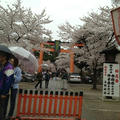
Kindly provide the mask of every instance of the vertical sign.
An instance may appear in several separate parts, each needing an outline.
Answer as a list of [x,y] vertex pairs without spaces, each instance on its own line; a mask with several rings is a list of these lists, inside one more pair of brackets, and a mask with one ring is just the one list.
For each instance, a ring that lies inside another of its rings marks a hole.
[[60,42],[61,41],[57,40],[55,42],[55,50],[58,54],[60,50]]
[[120,97],[119,96],[119,64],[104,63],[103,70],[103,96]]

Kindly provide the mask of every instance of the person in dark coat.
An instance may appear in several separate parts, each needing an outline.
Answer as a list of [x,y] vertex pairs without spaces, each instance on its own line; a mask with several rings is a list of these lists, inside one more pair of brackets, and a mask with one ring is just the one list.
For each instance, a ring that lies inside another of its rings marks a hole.
[[37,77],[38,82],[35,86],[35,88],[37,88],[39,84],[41,89],[42,87],[42,81],[43,77],[42,72],[40,72],[38,73],[36,79]]
[[67,90],[67,73],[65,69],[62,69],[61,72],[62,83],[63,85],[61,89],[63,90]]
[[8,62],[10,57],[11,56],[7,53],[2,51],[0,51],[0,63],[2,66],[0,72],[0,120],[5,120],[6,112],[7,112],[7,108],[9,96],[9,90],[11,87],[14,81],[14,70],[12,65]]
[[49,71],[47,70],[45,74],[45,88],[48,88],[50,77]]

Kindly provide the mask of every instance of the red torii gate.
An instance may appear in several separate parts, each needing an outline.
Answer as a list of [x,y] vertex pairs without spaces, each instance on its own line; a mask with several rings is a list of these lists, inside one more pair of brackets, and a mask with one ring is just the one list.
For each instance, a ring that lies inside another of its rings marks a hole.
[[[70,53],[70,73],[73,73],[74,71],[74,52],[70,50],[68,50],[60,49],[60,52],[65,53]],[[41,72],[42,70],[42,66],[41,66],[43,63],[43,57],[44,51],[42,50],[40,50],[40,54],[38,62],[39,65],[38,72]],[[44,42],[46,43],[42,43],[40,44],[40,48],[44,48],[44,45],[53,45],[56,43],[50,42]],[[72,46],[72,47],[76,46],[83,47],[83,44],[79,44],[77,43]],[[47,51],[53,52],[56,51],[52,48],[47,48]],[[33,49],[33,51],[38,51],[38,49]]]

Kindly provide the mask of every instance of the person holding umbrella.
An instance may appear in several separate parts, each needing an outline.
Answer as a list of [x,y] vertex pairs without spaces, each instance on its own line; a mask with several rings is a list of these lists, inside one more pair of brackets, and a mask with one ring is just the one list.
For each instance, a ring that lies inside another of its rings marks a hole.
[[12,57],[10,60],[10,62],[14,67],[14,76],[15,80],[11,88],[10,104],[10,108],[9,113],[7,119],[11,119],[9,118],[12,117],[14,112],[15,105],[17,92],[19,87],[19,82],[21,81],[22,77],[22,75],[20,67],[18,66],[19,62],[17,58],[16,57]]
[[5,117],[7,109],[9,94],[9,89],[11,88],[12,84],[14,81],[14,73],[13,66],[8,62],[10,58],[12,55],[11,51],[5,46],[4,45],[0,45],[0,63],[2,66],[0,72],[0,120],[5,120]]

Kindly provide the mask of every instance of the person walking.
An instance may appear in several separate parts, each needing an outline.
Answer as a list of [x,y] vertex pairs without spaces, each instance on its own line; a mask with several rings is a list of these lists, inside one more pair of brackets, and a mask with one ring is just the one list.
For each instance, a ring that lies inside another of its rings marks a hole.
[[13,115],[16,101],[16,97],[19,87],[19,82],[21,81],[22,77],[22,75],[20,67],[18,66],[19,62],[17,58],[15,57],[13,58],[11,58],[10,62],[14,67],[14,78],[15,80],[11,88],[10,104],[10,107],[7,119],[10,119]]
[[0,120],[5,120],[5,118],[7,110],[9,95],[9,88],[10,90],[12,83],[13,85],[14,79],[14,72],[13,67],[9,62],[9,60],[12,54],[10,50],[5,46],[0,45],[0,63],[2,66],[1,65],[0,76]]
[[43,77],[42,72],[40,72],[37,74],[37,78],[38,82],[35,86],[35,88],[37,88],[39,84],[40,86],[38,87],[42,88],[42,83]]
[[67,73],[64,68],[61,72],[62,85],[62,89],[61,87],[62,90],[67,90]]
[[46,71],[43,70],[42,73],[42,79],[45,80],[45,77]]
[[45,74],[45,88],[48,88],[50,77],[49,71],[47,70]]

